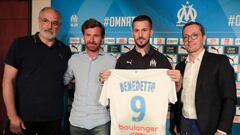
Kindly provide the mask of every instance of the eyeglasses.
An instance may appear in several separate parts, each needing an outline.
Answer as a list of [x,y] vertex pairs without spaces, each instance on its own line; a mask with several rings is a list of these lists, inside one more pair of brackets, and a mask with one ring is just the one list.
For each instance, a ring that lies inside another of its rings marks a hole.
[[195,33],[194,33],[190,35],[185,34],[184,36],[183,34],[183,40],[184,42],[188,42],[190,40],[188,39],[194,40],[198,38],[199,34]]
[[46,18],[40,18],[41,21],[46,24],[51,24],[55,27],[58,27],[60,24],[60,22],[56,21],[51,22],[51,21]]

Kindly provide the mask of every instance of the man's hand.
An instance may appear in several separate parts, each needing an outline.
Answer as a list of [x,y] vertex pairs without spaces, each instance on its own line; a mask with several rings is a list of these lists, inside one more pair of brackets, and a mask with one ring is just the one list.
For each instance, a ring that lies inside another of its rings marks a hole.
[[171,69],[173,70],[168,70],[167,73],[174,82],[175,80],[176,86],[177,93],[180,89],[182,84],[182,78],[181,74],[179,70]]
[[99,81],[102,83],[108,79],[111,74],[111,71],[107,69],[108,70],[104,70],[100,72],[99,77]]
[[16,117],[10,118],[10,127],[9,127],[11,132],[15,134],[23,134],[22,129],[24,129],[25,131],[26,128],[23,121],[19,116],[14,116]]

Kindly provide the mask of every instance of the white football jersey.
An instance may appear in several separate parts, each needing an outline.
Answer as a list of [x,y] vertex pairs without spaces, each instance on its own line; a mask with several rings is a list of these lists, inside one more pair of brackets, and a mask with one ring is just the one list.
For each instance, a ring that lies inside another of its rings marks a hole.
[[168,109],[168,102],[175,103],[177,100],[176,92],[175,88],[175,84],[167,74],[167,69],[156,69],[134,70],[121,70],[113,69],[110,76],[107,81],[105,81],[100,98],[100,103],[106,106],[110,103],[111,125],[111,135],[166,135],[166,121]]

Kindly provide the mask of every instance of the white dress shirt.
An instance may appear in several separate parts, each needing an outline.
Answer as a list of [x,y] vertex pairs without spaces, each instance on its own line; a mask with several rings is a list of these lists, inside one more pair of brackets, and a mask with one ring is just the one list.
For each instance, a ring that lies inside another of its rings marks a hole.
[[196,109],[195,104],[195,99],[196,87],[197,79],[199,71],[199,70],[205,50],[201,50],[203,51],[197,56],[197,58],[190,62],[189,55],[186,60],[186,65],[183,78],[183,88],[182,92],[181,99],[183,103],[182,113],[185,118],[193,119],[197,119]]

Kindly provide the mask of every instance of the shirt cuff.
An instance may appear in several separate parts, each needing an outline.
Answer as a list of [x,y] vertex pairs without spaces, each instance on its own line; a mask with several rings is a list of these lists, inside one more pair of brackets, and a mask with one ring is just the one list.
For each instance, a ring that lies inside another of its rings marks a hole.
[[218,129],[217,128],[217,132],[218,132],[224,135],[227,135],[227,133],[222,131]]

